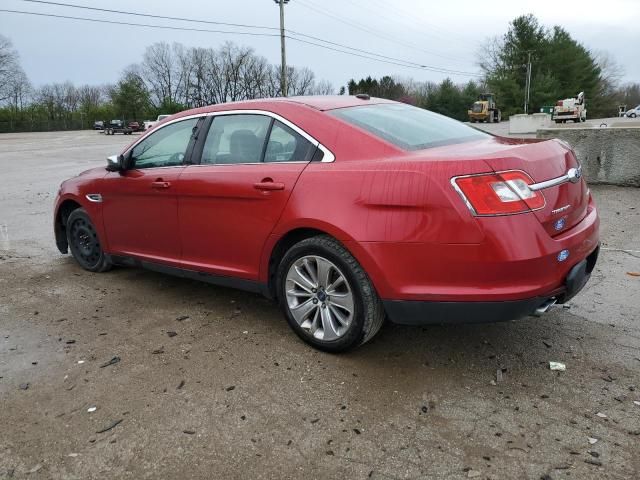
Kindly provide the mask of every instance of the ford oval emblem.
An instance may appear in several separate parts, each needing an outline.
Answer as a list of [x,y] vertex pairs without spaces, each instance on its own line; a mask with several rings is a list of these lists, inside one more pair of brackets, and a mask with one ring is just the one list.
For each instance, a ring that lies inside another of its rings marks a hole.
[[565,249],[561,251],[560,251],[557,257],[558,262],[562,262],[566,260],[569,256],[569,250]]
[[556,231],[562,230],[565,226],[565,218],[560,218],[554,223],[554,227]]
[[581,180],[580,179],[582,175],[581,168],[582,167],[577,167],[579,168],[570,168],[567,173],[567,177],[570,182],[572,183],[576,183]]

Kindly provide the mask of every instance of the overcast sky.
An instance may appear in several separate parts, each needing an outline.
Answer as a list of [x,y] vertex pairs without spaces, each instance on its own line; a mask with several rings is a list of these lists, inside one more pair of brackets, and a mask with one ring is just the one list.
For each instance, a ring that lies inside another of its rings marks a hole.
[[[286,7],[286,27],[294,31],[390,57],[444,69],[477,73],[476,56],[480,43],[489,36],[505,34],[510,20],[521,14],[534,13],[545,26],[561,25],[589,49],[608,51],[625,70],[624,81],[640,81],[640,0],[540,0],[536,2],[505,0],[322,0],[291,0]],[[23,67],[34,85],[70,80],[76,84],[115,82],[124,67],[141,60],[145,47],[157,41],[179,42],[189,46],[216,47],[228,40],[249,46],[275,64],[280,62],[279,37],[262,37],[228,34],[181,31],[95,23],[0,12],[0,33],[10,38],[20,55]],[[273,0],[192,0],[167,1],[153,0],[111,0],[107,2],[83,0],[55,0],[60,2],[128,11],[270,27],[279,27],[278,7]],[[390,75],[437,81],[449,75],[382,63],[287,40],[287,63],[311,68],[319,79],[329,80],[337,88],[353,77]],[[1,0],[0,8],[116,21],[210,29],[233,29],[228,27],[144,18],[26,2],[22,0]],[[450,75],[458,83],[474,77],[464,75]],[[248,32],[278,33],[276,31],[236,28]]]

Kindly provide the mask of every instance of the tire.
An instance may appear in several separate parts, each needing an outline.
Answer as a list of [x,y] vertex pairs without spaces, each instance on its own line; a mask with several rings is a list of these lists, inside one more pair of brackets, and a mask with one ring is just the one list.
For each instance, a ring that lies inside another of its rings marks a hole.
[[71,212],[67,220],[66,225],[67,242],[72,255],[79,265],[84,269],[93,272],[104,272],[111,269],[112,265],[103,252],[97,233],[89,216],[82,207]]
[[[335,353],[348,351],[369,341],[380,330],[385,318],[384,308],[368,276],[354,257],[335,239],[325,234],[300,241],[288,250],[279,264],[276,279],[278,301],[290,326],[300,338],[317,349]],[[313,280],[313,271],[318,279],[318,272],[326,271],[325,280]]]
[[631,118],[636,118],[637,115],[634,113],[633,113],[628,116]]

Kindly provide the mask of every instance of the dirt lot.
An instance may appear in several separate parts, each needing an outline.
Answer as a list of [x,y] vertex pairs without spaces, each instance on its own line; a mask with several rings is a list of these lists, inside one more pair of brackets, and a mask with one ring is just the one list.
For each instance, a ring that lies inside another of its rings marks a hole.
[[[348,355],[335,356],[314,351],[296,338],[274,305],[258,296],[138,270],[119,268],[105,274],[89,274],[55,249],[51,226],[52,201],[60,181],[89,167],[103,164],[105,155],[117,152],[131,137],[107,137],[91,132],[3,135],[0,139],[0,470],[0,478],[128,479],[219,478],[414,478],[623,479],[640,478],[640,402],[640,359],[640,279],[626,272],[640,272],[640,190],[609,187],[592,188],[601,209],[604,248],[592,281],[569,308],[558,308],[546,316],[493,325],[416,328],[387,325],[373,342]],[[549,371],[549,360],[567,363],[566,372]]]

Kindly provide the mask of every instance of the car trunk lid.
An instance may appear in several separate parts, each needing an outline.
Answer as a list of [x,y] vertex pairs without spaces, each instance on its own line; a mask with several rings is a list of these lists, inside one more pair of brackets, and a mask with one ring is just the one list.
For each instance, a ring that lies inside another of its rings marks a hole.
[[[485,161],[496,172],[508,170],[521,170],[530,176],[534,183],[541,187],[538,191],[545,197],[545,206],[533,212],[549,234],[555,236],[573,227],[586,216],[588,205],[588,188],[581,174],[581,168],[574,153],[569,146],[558,140],[541,141],[535,140],[521,140],[517,143],[510,140],[496,137],[492,143],[499,148],[484,156]],[[566,176],[571,171],[571,180]]]

